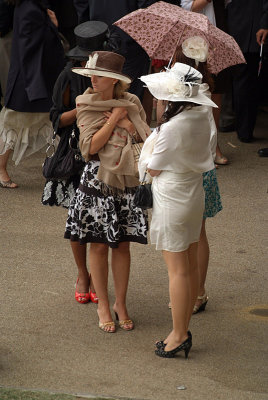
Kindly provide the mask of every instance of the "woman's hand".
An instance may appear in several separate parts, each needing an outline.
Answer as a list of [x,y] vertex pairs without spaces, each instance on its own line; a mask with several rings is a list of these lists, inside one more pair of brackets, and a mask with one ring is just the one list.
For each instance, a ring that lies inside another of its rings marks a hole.
[[111,114],[110,112],[110,117],[114,117],[117,119],[117,123],[118,122],[122,119],[126,117],[127,117],[127,110],[123,107],[114,107],[112,110]]
[[258,44],[260,45],[265,43],[268,37],[268,29],[260,29],[256,34],[256,39]]
[[159,176],[162,171],[163,170],[156,170],[148,168],[147,170],[148,172],[152,177]]
[[131,121],[128,119],[127,115],[127,111],[125,108],[121,107],[117,107],[113,108],[112,112],[104,112],[105,118],[107,120],[113,117],[114,116],[118,118],[116,124],[116,126],[127,130],[128,132],[133,133],[135,130],[135,128]]
[[48,9],[47,8],[47,13],[52,23],[57,27],[58,27],[58,21],[55,14],[52,10]]

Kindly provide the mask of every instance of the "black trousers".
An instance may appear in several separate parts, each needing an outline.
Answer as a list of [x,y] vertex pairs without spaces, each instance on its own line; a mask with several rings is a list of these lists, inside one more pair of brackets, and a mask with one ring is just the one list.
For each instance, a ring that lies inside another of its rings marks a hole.
[[258,53],[247,53],[244,54],[247,64],[242,64],[237,67],[237,72],[233,78],[233,102],[236,118],[236,124],[238,137],[245,139],[252,139],[257,116],[259,102],[261,93],[264,88],[263,87],[264,81],[266,85],[268,83],[263,79],[267,71],[267,65],[264,63],[260,76],[258,76],[258,70],[260,57]]

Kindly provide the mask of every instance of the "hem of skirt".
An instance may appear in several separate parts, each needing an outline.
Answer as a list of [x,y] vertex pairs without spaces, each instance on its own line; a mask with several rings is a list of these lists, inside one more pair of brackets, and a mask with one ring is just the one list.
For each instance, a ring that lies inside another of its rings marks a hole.
[[199,239],[197,240],[195,240],[190,243],[189,244],[188,246],[183,248],[184,249],[178,250],[173,250],[165,248],[163,247],[165,246],[159,246],[158,248],[157,243],[151,241],[150,245],[154,245],[156,246],[156,250],[159,251],[166,251],[174,253],[176,253],[188,250],[188,248],[189,248],[191,244],[196,243],[200,242],[199,241]]
[[138,238],[134,236],[125,236],[121,238],[118,242],[110,242],[104,239],[91,237],[89,238],[84,238],[80,239],[78,235],[72,235],[67,232],[66,231],[63,238],[68,239],[75,242],[79,242],[82,246],[82,244],[91,243],[98,243],[107,244],[109,247],[114,248],[118,248],[119,244],[122,242],[133,242],[141,244],[148,244],[148,240],[144,237],[140,237]]
[[41,203],[43,206],[47,206],[51,207],[55,206],[56,207],[62,207],[66,209],[69,209],[69,205],[67,205],[56,203],[50,204],[52,203],[46,202],[41,201]]
[[223,207],[220,208],[213,213],[206,213],[203,215],[203,219],[209,218],[213,218],[214,217],[221,211],[222,211]]

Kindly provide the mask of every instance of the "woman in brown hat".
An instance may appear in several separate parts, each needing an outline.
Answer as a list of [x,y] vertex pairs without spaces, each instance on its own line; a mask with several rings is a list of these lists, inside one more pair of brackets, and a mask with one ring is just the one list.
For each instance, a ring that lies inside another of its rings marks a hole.
[[113,308],[120,327],[125,330],[132,330],[134,326],[133,322],[129,317],[126,306],[126,296],[129,278],[130,262],[129,242],[135,242],[143,244],[147,243],[147,214],[133,205],[133,197],[139,182],[136,176],[132,146],[133,135],[136,141],[143,142],[150,133],[150,129],[146,123],[146,115],[137,96],[125,92],[132,79],[121,73],[125,58],[118,54],[104,51],[97,51],[90,56],[85,68],[74,68],[72,72],[91,77],[93,89],[87,89],[83,95],[77,97],[76,101],[77,111],[77,122],[80,132],[80,149],[87,163],[84,169],[78,189],[69,209],[69,215],[67,220],[65,237],[80,244],[91,243],[89,256],[90,268],[94,284],[99,301],[98,306],[99,326],[103,331],[111,333],[116,331],[109,305],[107,286],[108,282],[108,257],[109,247],[112,248],[111,262],[115,289],[115,301]]
[[[52,99],[53,104],[50,113],[50,117],[53,127],[55,133],[61,138],[57,150],[59,160],[62,156],[67,154],[70,147],[69,142],[71,137],[73,131],[77,139],[73,142],[79,141],[79,130],[76,123],[76,105],[75,100],[77,96],[83,93],[91,84],[90,78],[85,76],[79,75],[72,72],[72,67],[84,67],[90,54],[94,51],[112,47],[110,37],[108,37],[108,25],[100,21],[89,21],[79,25],[73,30],[76,38],[76,46],[67,53],[69,60],[64,69],[59,76],[54,87]],[[43,205],[56,206],[62,206],[68,208],[79,184],[81,174],[77,172],[68,178],[64,179],[47,179],[44,188],[41,201]],[[78,242],[71,242],[71,246],[75,261],[77,265],[79,281],[76,287],[75,298],[79,303],[84,304],[90,301],[96,303],[98,302],[93,283],[87,268],[87,257],[86,244],[80,246]]]

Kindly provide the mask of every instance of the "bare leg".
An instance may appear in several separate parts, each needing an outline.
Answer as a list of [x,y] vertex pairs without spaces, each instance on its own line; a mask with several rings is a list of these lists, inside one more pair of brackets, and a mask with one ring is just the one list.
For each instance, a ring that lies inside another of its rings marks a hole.
[[[96,291],[98,298],[98,311],[99,321],[102,323],[112,321],[112,317],[109,306],[108,291],[108,253],[109,247],[105,244],[95,243],[91,243],[90,247],[89,258],[91,273]],[[104,329],[107,331],[113,331],[116,329],[112,326],[108,326]]]
[[77,286],[77,291],[81,293],[87,293],[89,290],[89,276],[87,268],[86,255],[87,247],[86,249],[86,244],[81,245],[79,242],[70,241],[71,246],[73,254],[78,270],[78,278],[79,280]]
[[190,270],[188,250],[181,252],[173,252],[163,251],[163,256],[168,269],[169,281],[169,291],[170,295],[173,324],[173,329],[165,341],[166,345],[165,350],[169,351],[175,348],[188,338],[187,332],[189,320],[189,309],[191,302],[191,293]]
[[[6,182],[10,180],[10,176],[8,174],[7,169],[7,165],[10,154],[12,150],[7,150],[5,154],[0,155],[0,181],[2,181]],[[14,188],[18,186],[18,185],[13,182],[13,183],[9,186]]]
[[199,285],[199,281],[198,260],[198,242],[196,243],[192,243],[189,247],[188,251],[189,265],[190,282],[191,300],[188,310],[188,326],[190,321],[195,303],[198,295]]
[[203,219],[199,243],[198,244],[198,266],[200,283],[199,286],[198,296],[201,296],[205,294],[205,283],[207,274],[209,259],[209,246],[205,227],[206,219]]
[[[129,242],[121,242],[118,248],[114,248],[112,251],[112,268],[114,281],[115,293],[116,298],[115,303],[113,307],[114,311],[118,314],[120,320],[129,320],[129,318],[126,307],[126,297],[128,285],[130,269],[130,255]],[[128,324],[124,324],[124,329],[129,330],[133,328],[133,322]]]

